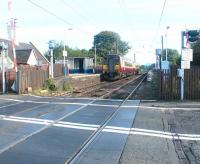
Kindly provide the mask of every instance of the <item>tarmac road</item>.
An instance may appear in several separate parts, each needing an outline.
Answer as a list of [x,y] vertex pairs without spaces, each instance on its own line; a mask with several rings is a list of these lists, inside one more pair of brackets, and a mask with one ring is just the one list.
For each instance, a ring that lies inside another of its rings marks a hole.
[[[26,96],[19,96],[13,95],[11,96],[0,96],[0,163],[7,164],[14,164],[18,163],[22,164],[49,163],[65,163],[96,130],[116,111],[118,106],[122,100],[98,100],[86,98],[55,98]],[[132,100],[125,103],[121,106],[119,111],[110,121],[100,134],[94,140],[82,153],[77,163],[91,163],[136,164],[180,164],[200,164],[200,103],[196,102],[174,103],[165,103],[161,102],[147,103]]]
[[[189,103],[185,104],[179,103],[175,103],[170,105],[170,103],[141,103],[133,126],[134,130],[132,134],[129,135],[127,142],[120,160],[121,164],[158,164],[199,164],[200,162],[200,111],[200,103]],[[191,137],[180,139],[175,138],[164,135],[160,135],[163,134],[157,132],[165,132],[190,135],[197,134],[197,139]],[[135,133],[139,131],[138,135]]]

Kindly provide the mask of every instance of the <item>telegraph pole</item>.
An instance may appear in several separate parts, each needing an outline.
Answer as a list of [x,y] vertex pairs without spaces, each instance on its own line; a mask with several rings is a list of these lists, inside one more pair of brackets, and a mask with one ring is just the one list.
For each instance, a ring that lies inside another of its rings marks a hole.
[[95,74],[96,66],[96,43],[95,46],[95,63],[94,68],[94,72]]
[[50,70],[51,78],[54,78],[54,74],[53,63],[53,50],[55,46],[54,43],[55,45],[55,41],[52,40],[48,42],[50,51],[50,61],[51,65],[50,66]]
[[1,44],[0,42],[0,54],[2,58],[2,89],[3,95],[5,92],[5,70],[4,61],[5,53],[7,49],[7,47],[3,41]]
[[7,3],[8,1],[8,16],[9,14],[8,29],[9,39],[11,40],[12,46],[13,57],[14,69],[16,73],[16,76],[15,81],[12,86],[12,88],[16,93],[18,88],[18,86],[17,88],[18,82],[18,73],[17,75],[18,70],[17,66],[16,53],[16,22],[17,24],[16,20],[18,19],[14,19],[12,15],[12,0],[8,0]]

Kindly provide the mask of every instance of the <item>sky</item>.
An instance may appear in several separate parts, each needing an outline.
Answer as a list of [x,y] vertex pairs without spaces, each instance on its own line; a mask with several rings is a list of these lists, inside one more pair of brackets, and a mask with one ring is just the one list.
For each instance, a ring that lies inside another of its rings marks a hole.
[[[128,58],[133,59],[134,54],[136,54],[136,62],[139,64],[146,64],[155,62],[155,48],[161,48],[161,35],[164,35],[164,49],[166,46],[166,35],[167,37],[167,47],[170,48],[177,49],[180,53],[181,41],[181,31],[188,29],[199,29],[200,25],[200,16],[199,12],[200,0],[166,0],[165,7],[161,18],[162,11],[165,0],[56,0],[52,1],[42,0],[10,0],[12,3],[12,17],[17,19],[17,41],[22,42],[33,42],[42,53],[48,50],[48,41],[50,40],[63,41],[72,48],[89,49],[93,46],[93,39],[95,35],[104,30],[116,32],[120,35],[122,40],[129,42],[129,45],[132,47],[127,55]],[[6,22],[7,23],[9,19],[8,5],[8,0],[0,0],[0,38],[8,38]],[[171,27],[167,30],[166,30],[167,26]]]

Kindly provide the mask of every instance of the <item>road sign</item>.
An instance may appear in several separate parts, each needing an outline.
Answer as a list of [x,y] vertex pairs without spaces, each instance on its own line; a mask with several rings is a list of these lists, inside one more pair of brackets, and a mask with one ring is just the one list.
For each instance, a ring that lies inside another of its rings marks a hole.
[[160,56],[161,54],[161,49],[156,49],[156,56]]
[[181,69],[190,69],[190,61],[186,61],[188,60],[184,61],[181,61]]
[[183,49],[182,50],[182,60],[185,61],[193,61],[193,49],[185,48]]
[[67,51],[63,51],[63,56],[67,57]]
[[169,61],[163,61],[161,62],[162,68],[163,69],[164,69],[168,70],[169,68]]

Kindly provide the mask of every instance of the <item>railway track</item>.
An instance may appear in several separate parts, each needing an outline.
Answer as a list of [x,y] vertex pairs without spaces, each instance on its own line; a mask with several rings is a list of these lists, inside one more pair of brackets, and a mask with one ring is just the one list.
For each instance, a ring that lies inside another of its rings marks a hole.
[[[146,74],[137,78],[134,83],[136,83],[135,84],[130,93],[124,97],[124,98],[115,111],[99,126],[97,130],[93,132],[93,133],[79,148],[66,162],[66,164],[72,164],[76,163],[76,162],[82,154],[89,146],[89,145],[93,143],[94,141],[106,127],[110,122],[118,113],[120,109],[121,106],[128,100],[129,100],[136,91],[138,87],[139,87],[146,77],[147,76]],[[134,80],[130,82],[129,83],[129,84],[134,81]],[[104,95],[108,96],[107,94]],[[137,80],[137,84],[136,82]],[[103,98],[103,95],[102,96]]]
[[112,82],[102,82],[98,84],[94,84],[93,86],[89,86],[80,90],[73,92],[72,97],[95,97],[104,98],[109,95],[113,92],[130,83],[133,81],[134,81],[141,77],[141,75],[137,76],[132,76],[125,78]]

